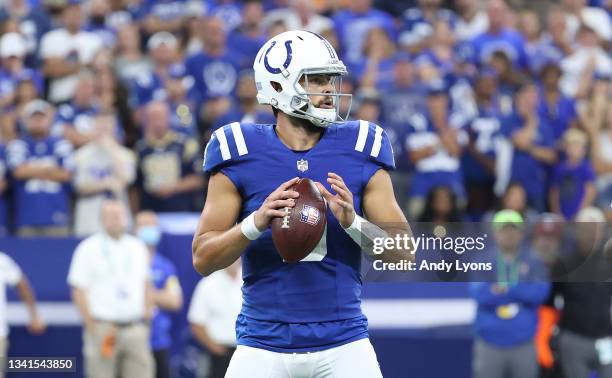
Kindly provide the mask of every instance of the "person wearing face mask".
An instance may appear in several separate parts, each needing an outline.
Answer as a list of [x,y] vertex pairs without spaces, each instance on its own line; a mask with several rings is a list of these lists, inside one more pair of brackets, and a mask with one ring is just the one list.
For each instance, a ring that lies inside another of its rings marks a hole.
[[169,377],[169,352],[172,341],[170,333],[171,325],[171,312],[179,311],[183,304],[183,296],[174,264],[166,258],[157,253],[157,247],[161,238],[161,231],[156,213],[149,211],[142,211],[136,215],[135,224],[136,235],[146,244],[149,252],[151,268],[151,275],[153,287],[152,293],[153,305],[153,316],[151,324],[151,345],[156,367],[156,378],[162,378]]
[[116,377],[135,377],[150,378],[154,377],[154,363],[150,345],[150,330],[149,323],[152,317],[152,301],[153,297],[147,248],[142,241],[126,232],[128,222],[127,209],[124,203],[116,199],[108,199],[103,202],[100,215],[104,230],[81,241],[73,254],[67,280],[71,288],[73,301],[78,310],[83,321],[83,352],[85,376],[89,378]]

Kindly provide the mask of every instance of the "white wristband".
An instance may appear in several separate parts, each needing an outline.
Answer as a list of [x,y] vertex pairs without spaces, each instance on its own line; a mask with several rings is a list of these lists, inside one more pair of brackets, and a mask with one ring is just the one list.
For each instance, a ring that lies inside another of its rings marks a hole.
[[362,236],[361,223],[365,221],[365,219],[360,216],[356,213],[355,214],[354,219],[350,226],[349,227],[344,229],[347,233],[357,244],[362,245]]
[[257,229],[254,218],[255,216],[255,211],[248,216],[241,222],[241,231],[247,239],[251,240],[251,241],[255,240],[260,237],[263,232]]

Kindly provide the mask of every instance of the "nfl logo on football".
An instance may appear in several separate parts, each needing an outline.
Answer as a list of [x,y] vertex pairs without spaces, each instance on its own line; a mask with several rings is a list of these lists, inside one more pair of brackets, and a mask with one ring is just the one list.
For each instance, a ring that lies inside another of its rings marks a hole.
[[308,161],[304,159],[301,159],[297,161],[297,169],[301,172],[305,172],[307,169],[308,171]]
[[315,225],[319,222],[320,216],[319,211],[317,208],[306,205],[305,204],[300,214],[300,221],[314,226]]

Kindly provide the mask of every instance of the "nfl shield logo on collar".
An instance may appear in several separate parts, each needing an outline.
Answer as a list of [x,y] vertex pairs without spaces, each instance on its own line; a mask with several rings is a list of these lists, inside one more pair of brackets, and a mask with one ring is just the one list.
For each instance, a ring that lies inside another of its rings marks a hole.
[[300,172],[304,172],[308,170],[308,161],[304,159],[301,159],[297,161],[297,168]]

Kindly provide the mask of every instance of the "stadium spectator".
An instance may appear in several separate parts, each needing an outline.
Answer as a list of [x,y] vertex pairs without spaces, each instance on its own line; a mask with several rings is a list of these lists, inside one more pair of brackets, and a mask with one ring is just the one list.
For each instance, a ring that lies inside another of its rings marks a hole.
[[15,84],[15,92],[13,96],[13,102],[3,109],[0,115],[0,133],[6,142],[15,139],[22,133],[25,128],[20,119],[20,114],[23,114],[23,108],[32,101],[39,98],[39,94],[35,84],[31,77],[29,75],[25,75],[18,78]]
[[456,16],[456,21],[455,32],[456,36],[459,41],[469,41],[488,30],[488,18],[485,12],[479,9],[480,5],[478,0],[455,0]]
[[562,0],[561,3],[565,13],[568,30],[567,31],[568,36],[573,39],[577,34],[581,24],[586,24],[593,28],[601,39],[607,41],[612,40],[612,22],[609,16],[604,10],[599,7],[587,6],[587,0]]
[[268,124],[276,122],[273,115],[268,108],[264,108],[258,104],[256,97],[257,91],[252,70],[245,70],[240,73],[236,94],[237,99],[228,111],[220,116],[213,124],[211,132],[222,126],[233,122],[256,123]]
[[[432,112],[422,108],[421,112],[411,114],[406,139],[406,148],[410,161],[414,165],[415,169],[410,186],[407,210],[409,216],[418,218],[422,213],[427,195],[435,186],[446,186],[450,188],[460,201],[465,202],[465,193],[461,175],[459,158],[461,153],[460,140],[461,136],[456,129],[449,127],[439,129],[435,127]],[[445,98],[436,91],[426,94],[430,97],[435,96]]]
[[498,99],[500,110],[504,116],[509,116],[512,112],[514,104],[514,98],[522,85],[524,83],[528,81],[512,64],[510,57],[502,50],[497,50],[491,53],[489,64],[497,72],[498,78]]
[[236,347],[235,323],[241,308],[242,302],[241,288],[242,284],[241,260],[239,259],[228,267],[200,280],[193,294],[188,314],[188,318],[193,336],[207,350],[211,357],[211,364],[209,378],[223,378]]
[[26,41],[19,33],[5,33],[0,40],[0,58],[2,58],[2,66],[0,70],[0,107],[4,108],[9,107],[13,103],[17,85],[22,80],[26,78],[33,81],[39,94],[43,92],[43,78],[39,70],[27,68],[24,60],[26,52]]
[[436,23],[443,22],[448,24],[454,27],[456,19],[455,15],[451,10],[441,7],[441,0],[419,0],[416,6],[408,9],[402,14],[403,29],[399,36],[399,42],[401,45],[417,52],[427,45],[434,46],[428,39],[432,35]]
[[524,38],[525,45],[524,47],[527,57],[527,63],[529,64],[532,58],[536,53],[541,40],[541,27],[538,15],[534,10],[526,9],[518,12],[517,29]]
[[92,72],[86,71],[81,71],[78,75],[78,81],[76,86],[74,95],[70,101],[59,106],[57,112],[56,120],[52,128],[52,134],[56,136],[61,136],[70,142],[76,149],[91,141],[96,137],[93,122],[96,115],[99,111],[99,107],[96,103],[95,90],[95,78]]
[[489,22],[489,27],[487,31],[481,34],[472,40],[472,44],[474,57],[474,62],[479,65],[487,64],[491,58],[491,54],[495,51],[503,51],[508,57],[516,69],[523,70],[527,68],[527,58],[524,37],[518,32],[509,26],[509,21],[511,12],[504,0],[492,0],[487,3],[487,14]]
[[333,21],[340,45],[342,59],[345,63],[350,65],[359,63],[363,58],[364,45],[367,33],[371,28],[378,27],[383,28],[390,36],[395,36],[395,27],[392,18],[386,13],[372,7],[372,0],[355,0],[350,2],[347,9],[341,10],[334,14]]
[[85,376],[90,377],[135,377],[152,378],[154,374],[154,363],[150,347],[150,331],[146,321],[150,320],[152,311],[149,256],[145,244],[137,238],[126,233],[127,227],[127,210],[121,201],[107,199],[102,206],[101,215],[104,231],[91,236],[80,242],[73,254],[67,279],[72,291],[72,299],[80,314],[83,324],[83,355],[85,362]]
[[578,126],[578,116],[575,99],[566,96],[561,92],[559,83],[561,76],[561,70],[556,60],[550,60],[543,63],[539,70],[539,78],[541,82],[541,87],[539,91],[538,111],[543,119],[552,126],[555,141],[558,141],[569,128]]
[[73,163],[73,153],[71,144],[67,141],[50,135],[50,130],[53,114],[53,107],[43,100],[34,100],[26,105],[23,111],[23,120],[25,124],[26,132],[21,138],[11,141],[7,148],[7,161],[14,187],[14,204],[15,216],[14,220],[17,234],[21,236],[66,236],[69,232],[70,213],[69,200],[69,185],[72,177]]
[[484,68],[478,72],[474,85],[474,90],[477,113],[474,118],[468,120],[465,129],[468,134],[469,141],[463,153],[461,162],[467,197],[467,211],[473,220],[479,220],[487,209],[492,209],[494,202],[494,194],[493,189],[495,178],[496,142],[501,136],[501,113],[497,101],[497,75],[493,70]]
[[229,32],[239,26],[241,22],[241,3],[236,0],[224,0],[214,5],[208,14],[212,17],[216,18],[222,21],[225,33]]
[[32,6],[33,4],[26,0],[11,0],[5,2],[0,10],[0,20],[4,20],[11,19],[16,21],[18,30],[24,38],[26,42],[26,65],[29,67],[37,66],[39,62],[38,57],[38,53],[39,43],[43,35],[51,29],[51,19],[45,9],[41,7]]
[[105,0],[91,0],[87,3],[88,7],[87,22],[85,22],[83,29],[97,35],[99,39],[103,42],[105,48],[113,48],[116,43],[116,31],[111,26],[107,25],[108,20],[112,10],[111,7],[111,3]]
[[529,206],[540,212],[544,211],[546,206],[547,180],[547,173],[550,166],[556,163],[557,157],[553,147],[555,142],[552,128],[537,111],[537,87],[532,83],[525,83],[518,92],[515,99],[516,105],[514,114],[505,120],[502,125],[502,132],[513,142],[514,150],[511,166],[510,180],[519,182],[525,188]]
[[260,46],[264,44],[267,39],[262,23],[263,15],[263,5],[261,0],[244,0],[242,3],[242,11],[241,24],[227,35],[227,44],[228,50],[236,52],[238,56],[240,69],[246,69],[251,68],[256,55],[259,50]]
[[574,128],[566,131],[563,138],[564,150],[564,159],[559,162],[555,167],[552,176],[549,197],[551,210],[565,219],[572,220],[577,213],[582,209],[591,206],[595,199],[596,194],[595,183],[595,174],[591,163],[586,159],[588,139],[587,135],[579,129]]
[[135,191],[133,206],[143,210],[152,210],[156,212],[162,212],[193,211],[195,204],[195,192],[203,187],[203,178],[201,174],[199,148],[196,140],[175,133],[170,130],[170,116],[167,104],[163,102],[151,102],[145,109],[145,119],[144,138],[137,143],[136,148],[138,159],[137,193]]
[[117,43],[114,60],[114,68],[119,80],[127,84],[136,79],[141,72],[149,72],[153,69],[151,63],[147,56],[142,53],[141,46],[141,40],[138,25],[128,24],[123,26],[118,30],[117,37]]
[[[559,354],[556,364],[561,365],[564,377],[589,377],[593,371],[597,371],[597,376],[603,378],[612,377],[612,362],[608,357],[606,343],[612,335],[612,324],[610,311],[612,292],[612,284],[598,280],[604,277],[609,278],[610,272],[607,259],[602,260],[602,256],[593,252],[601,248],[606,238],[602,238],[605,219],[602,211],[593,207],[583,209],[576,217],[577,222],[572,225],[577,230],[574,261],[563,260],[567,275],[556,277],[550,296],[543,309],[551,313],[552,321],[548,322],[544,335],[553,334],[556,327],[559,334],[558,346]],[[574,275],[579,268],[590,265],[581,275]]]
[[170,122],[172,131],[189,137],[197,137],[198,132],[197,125],[197,112],[195,103],[189,95],[193,89],[194,79],[190,76],[188,76],[185,67],[182,63],[178,63],[171,65],[168,69],[168,76],[164,82],[165,100],[170,110],[171,116]]
[[612,59],[601,46],[601,42],[592,25],[581,24],[576,36],[576,47],[574,53],[564,58],[561,62],[561,66],[563,73],[562,79],[560,84],[562,90],[565,95],[579,99],[587,98],[590,92],[594,81],[597,77],[610,77],[612,74]]
[[423,212],[419,219],[419,222],[430,222],[439,225],[443,225],[454,222],[462,222],[462,217],[458,208],[455,195],[450,188],[444,186],[440,186],[433,189],[429,192],[425,203],[425,207]]
[[149,253],[151,268],[151,275],[153,287],[152,295],[153,299],[153,316],[151,324],[151,345],[155,362],[156,378],[170,378],[170,350],[172,343],[171,331],[172,323],[171,312],[175,312],[181,309],[183,304],[183,296],[175,266],[171,261],[157,253],[157,247],[161,238],[161,231],[156,214],[149,211],[144,211],[137,214],[135,218],[135,233],[147,246]]
[[49,100],[56,104],[69,101],[74,94],[78,80],[78,73],[92,61],[96,52],[103,47],[103,41],[95,34],[82,30],[83,18],[80,0],[69,0],[62,11],[62,28],[52,30],[45,34],[41,41],[40,56],[43,61],[42,72],[50,81]]
[[152,35],[159,32],[167,32],[176,33],[180,32],[184,24],[184,19],[186,15],[185,0],[166,0],[158,1],[146,0],[141,3],[139,11],[140,23],[143,30],[147,35]]
[[542,213],[538,218],[533,228],[533,237],[531,243],[532,248],[541,262],[546,265],[551,273],[551,278],[554,278],[555,273],[554,269],[562,254],[562,241],[564,221],[558,214],[550,213]]
[[[523,185],[517,182],[510,182],[500,200],[499,206],[497,206],[497,210],[506,209],[514,210],[520,214],[525,222],[528,226],[532,225],[539,217],[539,213],[528,206],[527,195]],[[494,213],[490,212],[482,219],[488,223],[492,220]]]
[[609,83],[601,82],[595,83],[594,92],[588,105],[590,109],[588,117],[583,123],[585,129],[589,135],[590,141],[590,158],[597,175],[596,182],[596,188],[598,193],[597,204],[600,208],[604,210],[609,221],[612,221],[612,209],[611,205],[612,195],[612,106],[609,101],[610,87]]
[[187,56],[192,55],[202,50],[202,39],[200,35],[202,32],[205,20],[206,10],[205,6],[201,1],[195,0],[189,0],[186,5],[187,9],[186,14],[187,19],[186,22],[186,34],[183,41],[184,49],[184,54]]
[[470,284],[471,292],[477,302],[477,313],[475,323],[476,337],[474,351],[473,373],[475,378],[509,377],[520,378],[538,378],[538,368],[533,340],[536,331],[538,306],[545,301],[550,291],[550,284],[544,281],[546,277],[531,252],[523,250],[522,246],[524,223],[520,214],[512,210],[503,210],[495,214],[492,223],[498,256],[495,268],[496,279],[491,282],[475,282]]
[[546,23],[546,29],[542,34],[539,45],[537,46],[535,54],[531,55],[530,69],[536,73],[541,66],[541,60],[553,60],[559,62],[565,57],[572,54],[573,50],[573,38],[568,37],[567,28],[567,24],[565,15],[563,11],[560,7],[553,7],[547,12]]
[[187,58],[185,64],[188,74],[194,78],[194,92],[198,108],[199,119],[208,125],[215,121],[220,115],[228,111],[231,104],[230,96],[234,95],[238,79],[238,72],[240,71],[239,58],[236,53],[227,47],[226,35],[222,22],[219,18],[211,17],[206,20],[202,34],[203,50]]
[[80,237],[89,236],[103,230],[100,215],[102,205],[107,198],[115,198],[122,202],[125,206],[129,206],[127,188],[135,180],[136,172],[136,164],[135,157],[132,151],[117,143],[114,135],[115,123],[115,117],[113,113],[100,113],[93,118],[92,132],[94,136],[93,140],[77,150],[74,156],[75,168],[73,183],[77,196],[75,210],[74,234]]
[[320,34],[326,30],[333,28],[333,23],[329,18],[317,13],[314,8],[313,3],[309,0],[292,0],[288,1],[288,7],[272,10],[266,13],[263,20],[264,26],[268,29],[279,21],[283,23],[287,30],[304,30]]
[[4,253],[0,252],[0,361],[3,361],[0,365],[0,378],[4,378],[4,373],[8,348],[8,334],[9,332],[7,315],[6,290],[7,287],[16,287],[18,293],[21,299],[27,307],[30,318],[28,329],[32,334],[42,334],[45,330],[46,326],[39,313],[34,293],[26,276],[19,267],[9,256]]
[[391,80],[393,75],[394,59],[396,51],[395,45],[386,31],[382,28],[375,27],[369,30],[366,35],[363,54],[365,59],[349,68],[353,76],[362,88],[366,89],[375,87],[378,82]]
[[163,100],[164,95],[163,90],[163,83],[167,76],[167,72],[170,65],[177,62],[179,57],[179,47],[178,42],[175,36],[165,31],[161,31],[151,36],[147,42],[147,49],[152,61],[152,69],[143,71],[138,75],[131,88],[133,97],[132,106],[138,108],[136,114],[136,118],[140,120],[143,107],[151,101],[156,100]]

